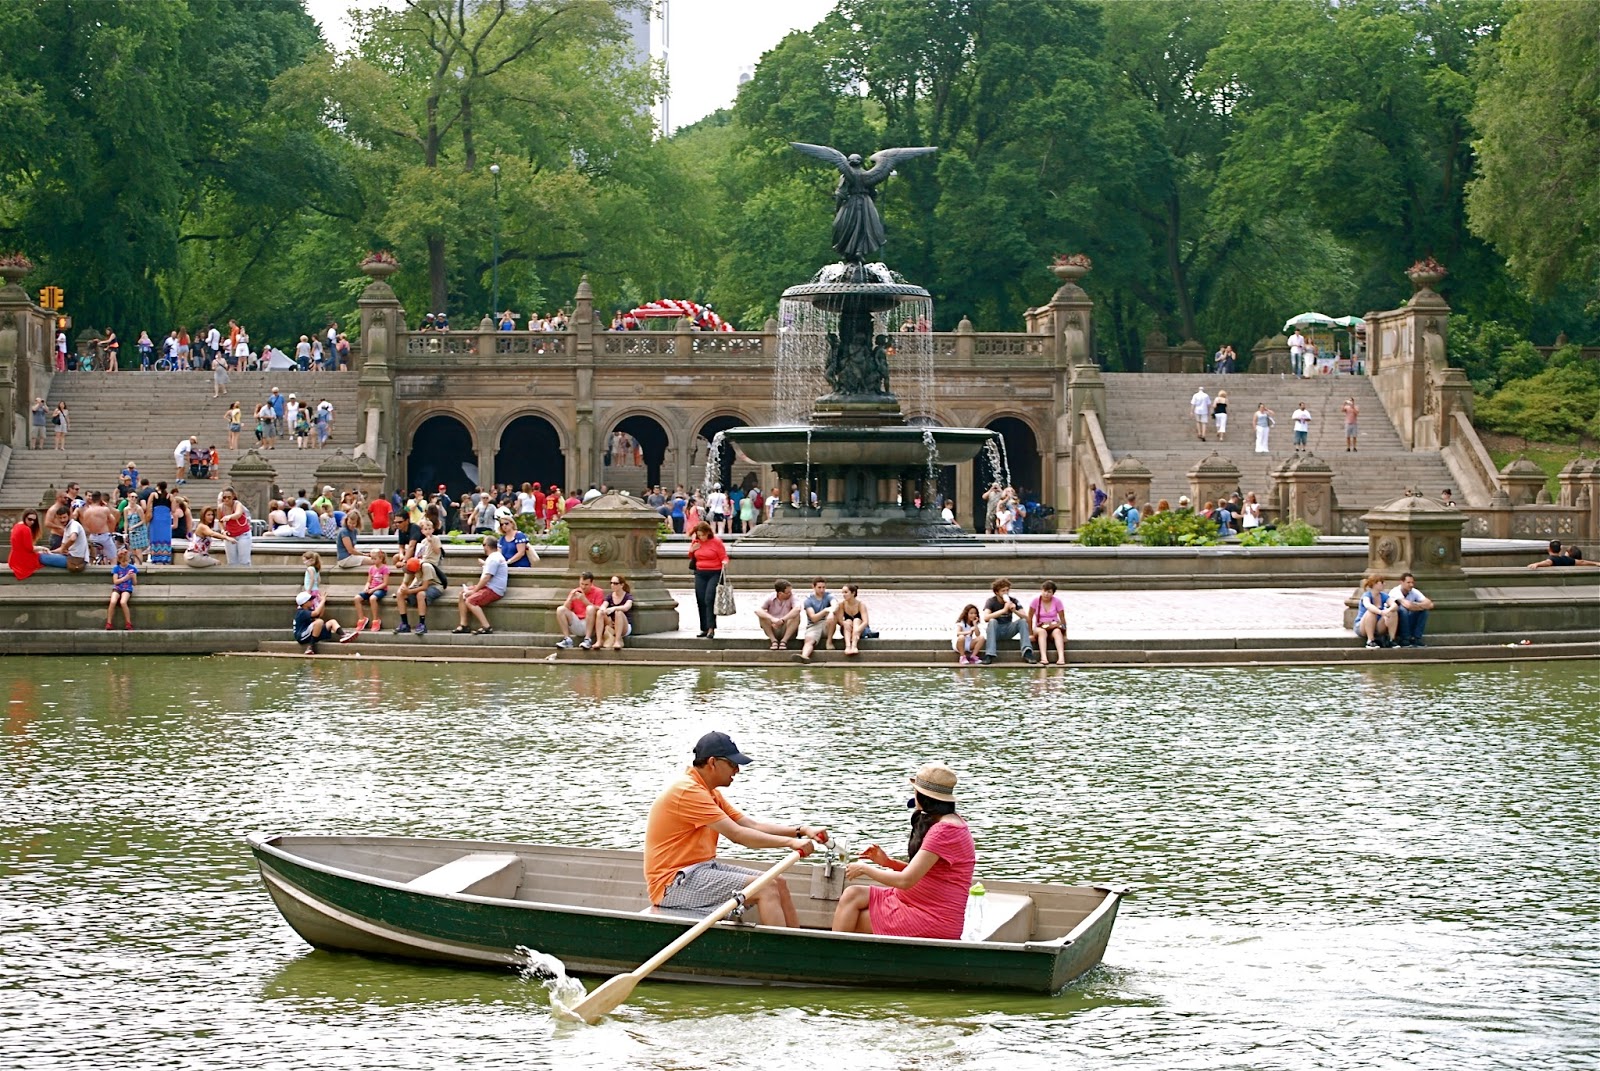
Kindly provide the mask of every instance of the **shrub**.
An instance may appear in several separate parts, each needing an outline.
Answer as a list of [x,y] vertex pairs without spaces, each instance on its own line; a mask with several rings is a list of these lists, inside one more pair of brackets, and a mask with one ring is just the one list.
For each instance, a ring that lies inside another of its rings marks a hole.
[[541,543],[547,546],[568,546],[570,535],[566,520],[562,519],[554,522],[542,538]]
[[1240,545],[1249,547],[1262,546],[1313,546],[1321,532],[1317,528],[1302,520],[1295,520],[1273,529],[1261,528],[1246,530],[1240,537]]
[[1284,545],[1276,530],[1270,530],[1264,527],[1257,527],[1250,529],[1244,530],[1239,538],[1239,545],[1247,547]]
[[1138,529],[1139,540],[1148,546],[1197,546],[1216,545],[1219,526],[1215,521],[1191,511],[1182,510],[1151,514],[1142,520]]
[[1565,347],[1552,358],[1550,366],[1532,376],[1513,380],[1477,405],[1476,422],[1481,427],[1544,442],[1573,442],[1597,423],[1597,413],[1600,409],[1600,369],[1567,354],[1577,347]]
[[1078,541],[1081,546],[1114,546],[1126,543],[1129,539],[1125,522],[1117,520],[1109,516],[1103,516],[1087,521],[1077,529]]

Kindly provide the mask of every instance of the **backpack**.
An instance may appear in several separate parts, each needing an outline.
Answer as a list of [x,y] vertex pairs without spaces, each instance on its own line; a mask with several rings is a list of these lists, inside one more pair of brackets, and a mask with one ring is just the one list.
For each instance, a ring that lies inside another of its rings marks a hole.
[[1125,502],[1116,508],[1113,512],[1112,517],[1116,520],[1125,522],[1127,520],[1129,507]]

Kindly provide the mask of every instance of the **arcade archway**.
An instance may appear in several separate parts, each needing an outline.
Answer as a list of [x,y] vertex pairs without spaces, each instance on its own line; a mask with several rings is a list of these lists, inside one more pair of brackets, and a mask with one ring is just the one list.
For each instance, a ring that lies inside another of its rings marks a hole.
[[983,531],[986,505],[981,496],[993,482],[1010,483],[1024,503],[1031,506],[1039,501],[1042,485],[1042,461],[1037,439],[1029,425],[1016,417],[998,417],[985,425],[998,435],[995,451],[985,450],[977,459],[975,490],[978,500],[971,504],[971,514],[974,518],[974,531]]
[[421,488],[430,493],[443,483],[452,498],[457,500],[476,486],[477,457],[470,430],[454,416],[438,415],[425,420],[413,435],[406,465],[408,488]]
[[602,460],[604,465],[603,481],[611,488],[626,490],[642,496],[652,487],[662,482],[664,462],[668,445],[667,431],[655,420],[645,415],[634,415],[619,421],[606,436]]
[[534,415],[524,415],[513,420],[502,432],[495,457],[495,481],[519,487],[524,483],[539,483],[545,490],[555,484],[569,490],[565,458],[556,428],[545,418]]

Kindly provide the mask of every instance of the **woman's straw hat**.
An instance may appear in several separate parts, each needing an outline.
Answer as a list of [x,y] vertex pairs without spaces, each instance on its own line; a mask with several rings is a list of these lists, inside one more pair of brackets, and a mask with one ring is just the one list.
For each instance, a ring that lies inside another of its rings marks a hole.
[[934,799],[949,802],[955,802],[955,787],[957,783],[957,775],[947,766],[937,763],[928,763],[921,766],[909,780],[917,792]]

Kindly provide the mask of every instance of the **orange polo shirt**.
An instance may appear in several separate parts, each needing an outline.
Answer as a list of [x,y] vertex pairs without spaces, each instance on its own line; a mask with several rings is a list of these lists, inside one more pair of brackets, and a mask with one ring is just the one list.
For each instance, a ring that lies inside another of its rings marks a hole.
[[644,851],[644,872],[651,902],[659,905],[668,886],[680,871],[692,865],[714,859],[719,835],[709,826],[725,817],[739,822],[743,815],[727,802],[719,790],[711,788],[705,783],[698,770],[691,766],[680,776],[672,781],[652,805],[646,827]]

